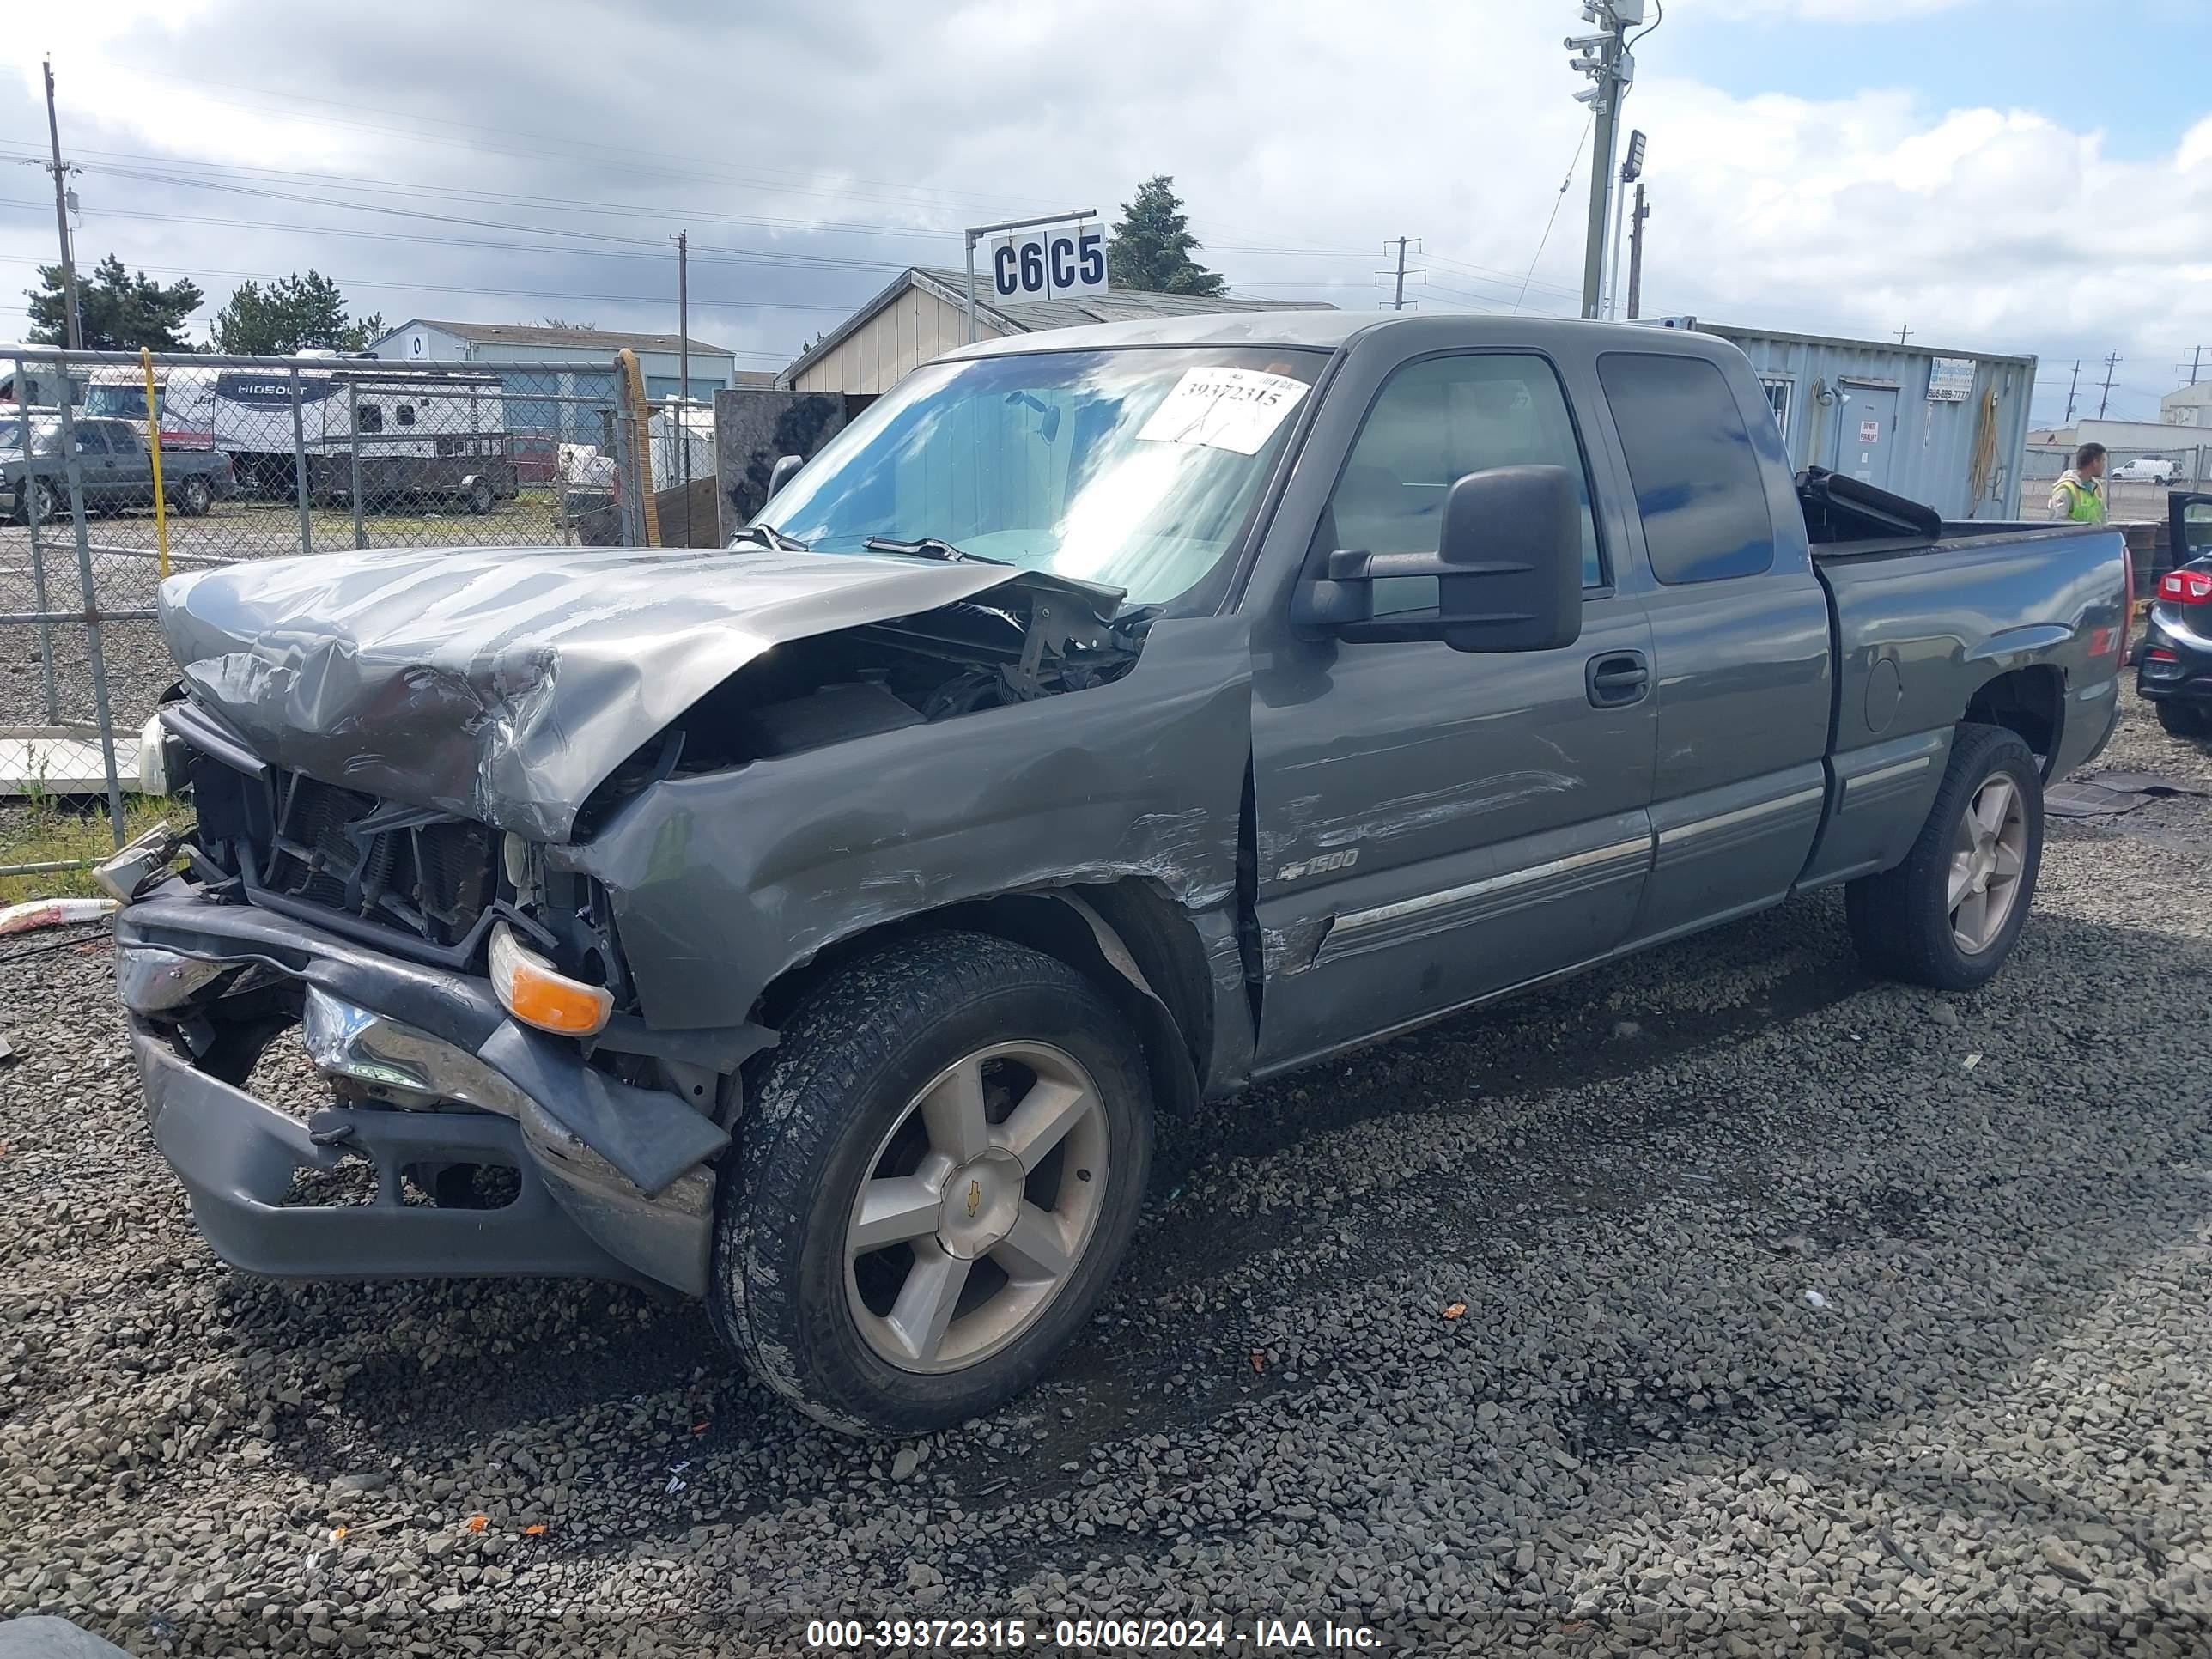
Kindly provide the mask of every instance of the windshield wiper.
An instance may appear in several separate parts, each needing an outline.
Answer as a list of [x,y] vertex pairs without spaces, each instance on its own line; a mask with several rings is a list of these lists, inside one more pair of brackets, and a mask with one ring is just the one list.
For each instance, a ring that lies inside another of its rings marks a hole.
[[865,538],[864,545],[870,550],[927,557],[951,562],[975,562],[1006,566],[1009,562],[968,552],[951,542],[931,536],[906,540],[878,536]]
[[745,539],[779,551],[810,551],[808,544],[766,524],[756,523],[742,526],[732,534],[730,544],[734,545]]

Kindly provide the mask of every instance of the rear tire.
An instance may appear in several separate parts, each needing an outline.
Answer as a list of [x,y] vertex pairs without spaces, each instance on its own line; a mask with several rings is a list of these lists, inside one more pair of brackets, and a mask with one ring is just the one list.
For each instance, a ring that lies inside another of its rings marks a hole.
[[205,480],[197,477],[188,477],[180,483],[176,493],[176,509],[181,517],[198,518],[205,515],[210,510],[212,501],[212,493]]
[[1111,1001],[1074,969],[1036,951],[984,934],[951,933],[903,941],[859,958],[809,992],[781,1024],[782,1036],[753,1090],[720,1182],[709,1310],[719,1334],[762,1380],[827,1425],[850,1432],[910,1435],[951,1425],[994,1408],[1034,1382],[1090,1318],[1127,1246],[1143,1197],[1151,1144],[1151,1104],[1139,1042]]
[[2020,736],[2003,727],[1969,723],[1958,726],[1948,763],[1925,823],[1905,860],[1895,869],[1849,883],[1845,895],[1847,922],[1860,958],[1869,969],[1887,977],[1945,990],[1974,989],[1995,976],[2014,949],[2033,901],[2045,833],[2042,784],[2034,757]]
[[488,481],[479,478],[471,486],[467,499],[468,507],[472,513],[479,516],[489,516],[493,511],[495,504],[494,492]]
[[2166,701],[2154,704],[2158,722],[2167,734],[2179,738],[2193,739],[2206,736],[2208,726],[2206,711],[2192,704]]

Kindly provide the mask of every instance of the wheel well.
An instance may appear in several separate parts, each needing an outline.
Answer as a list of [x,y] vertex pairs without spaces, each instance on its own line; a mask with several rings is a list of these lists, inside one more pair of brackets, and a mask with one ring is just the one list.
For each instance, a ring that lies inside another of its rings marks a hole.
[[858,956],[896,939],[945,931],[981,932],[1022,944],[1061,961],[1089,978],[1113,1000],[1143,1040],[1157,1102],[1180,1115],[1188,1115],[1199,1104],[1200,1074],[1212,1043],[1212,1009],[1204,956],[1198,937],[1172,902],[1144,880],[1005,895],[962,903],[882,924],[844,939],[781,975],[763,992],[757,1018],[773,1030],[805,992]]
[[1966,720],[2006,727],[2019,735],[2037,756],[2047,773],[2055,758],[2063,723],[2063,678],[2057,667],[2037,665],[2004,672],[1984,684],[1970,699],[1964,716]]

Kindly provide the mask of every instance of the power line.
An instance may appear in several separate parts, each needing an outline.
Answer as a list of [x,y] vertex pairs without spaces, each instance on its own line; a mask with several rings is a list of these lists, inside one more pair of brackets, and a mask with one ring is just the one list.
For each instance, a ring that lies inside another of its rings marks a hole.
[[[1480,282],[1492,283],[1504,288],[1517,289],[1525,279],[1521,276],[1482,266],[1454,257],[1429,252],[1425,257],[1455,269]],[[1579,289],[1565,285],[1531,280],[1528,285],[1539,289],[1547,289],[1562,295],[1578,297]]]
[[[267,107],[267,100],[283,100],[381,115],[391,110],[237,84],[138,71],[148,78],[189,88],[194,94],[218,106],[308,124],[378,132],[428,144],[462,148],[543,161],[550,146],[598,154],[628,172],[657,171],[666,176],[743,185],[769,191],[838,199],[870,200],[910,206],[933,197],[933,204],[951,210],[977,204],[1034,205],[1034,198],[936,190],[865,179],[850,181],[866,189],[841,189],[812,182],[799,169],[718,169],[700,167],[695,157],[671,152],[580,139],[573,135],[410,114],[411,126],[345,119]],[[438,126],[527,140],[527,149],[486,144],[424,132],[423,126]],[[245,93],[261,102],[240,102],[211,96],[210,87]],[[626,157],[684,162],[685,167],[643,169]]]
[[[438,236],[283,222],[161,213],[142,210],[105,208],[94,210],[98,216],[251,229],[309,233],[316,235],[429,246],[456,246],[578,257],[664,259],[654,238],[613,239],[641,244],[647,252]],[[694,263],[779,264],[798,269],[848,269],[896,271],[908,268],[903,262],[862,259],[831,255],[781,254],[767,251],[718,250],[714,257],[702,260],[695,252]],[[0,198],[0,208],[44,210],[43,204]]]
[[[665,303],[665,295],[568,290],[495,287],[469,283],[461,284],[398,282],[325,273],[329,280],[343,287],[472,295],[538,298],[568,301],[585,300],[649,304]],[[134,268],[151,273],[263,282],[283,281],[289,273],[133,262]],[[809,311],[813,312],[851,312],[860,301],[826,303],[702,299],[694,296],[690,303],[712,308]],[[0,258],[40,259],[39,254],[20,250],[0,250]]]
[[[958,235],[957,228],[719,213],[690,205],[639,205],[600,200],[585,201],[370,177],[361,174],[263,167],[240,163],[204,161],[135,152],[79,149],[76,154],[113,161],[152,162],[165,167],[188,167],[295,184],[557,211],[659,219],[684,218],[765,228],[945,240]],[[1366,258],[1364,249],[1208,241],[1209,252],[1277,257]],[[210,179],[134,167],[99,165],[82,169],[110,176],[186,186],[256,193],[251,187],[220,179]],[[1510,285],[1519,279],[1455,258],[1443,261],[1487,280]],[[356,205],[320,196],[310,198],[318,205],[341,207]],[[1567,295],[1574,290],[1539,281],[1532,286]],[[0,148],[28,148],[20,140],[0,139]],[[568,234],[546,227],[545,234]]]
[[[714,222],[761,228],[946,240],[957,234],[957,230],[908,226],[726,214],[691,208],[563,199],[364,177],[353,174],[314,173],[132,155],[123,152],[80,151],[81,155],[158,161],[172,167],[199,167],[295,184],[471,202],[555,212],[603,214],[664,220],[688,216]],[[100,164],[83,170],[107,176],[210,189],[246,189],[222,180]],[[349,205],[318,196],[314,200],[328,205]]]

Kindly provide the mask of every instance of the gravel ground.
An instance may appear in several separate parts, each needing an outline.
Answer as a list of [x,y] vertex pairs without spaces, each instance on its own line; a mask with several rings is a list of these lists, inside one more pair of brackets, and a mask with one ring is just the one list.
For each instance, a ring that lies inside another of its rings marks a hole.
[[[2035,915],[2012,967],[1983,994],[1949,998],[1867,981],[1852,966],[1834,896],[1817,897],[1515,1005],[1314,1070],[1167,1137],[1133,1257],[1102,1317],[1041,1390],[988,1420],[909,1443],[858,1444],[817,1431],[726,1366],[698,1310],[603,1286],[492,1283],[289,1286],[246,1279],[213,1263],[146,1137],[99,948],[0,964],[0,1029],[18,1053],[0,1073],[0,1611],[67,1613],[139,1653],[793,1653],[811,1615],[1152,1614],[1364,1623],[1406,1650],[1790,1653],[2200,1650],[2212,1626],[2212,1138],[2193,1031],[2212,985],[2212,799],[2180,796],[2118,819],[2053,824]],[[2212,793],[2212,757],[2168,739],[2136,707],[2107,760]]]

